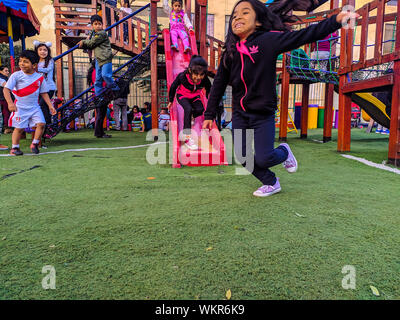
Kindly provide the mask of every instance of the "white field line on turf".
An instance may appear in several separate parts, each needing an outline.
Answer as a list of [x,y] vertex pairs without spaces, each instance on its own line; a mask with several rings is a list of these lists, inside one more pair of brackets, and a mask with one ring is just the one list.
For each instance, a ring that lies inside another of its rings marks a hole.
[[363,158],[359,158],[354,156],[342,154],[343,157],[354,160],[358,161],[369,166],[374,167],[380,169],[398,174],[400,174],[400,170],[395,168],[392,168],[383,164],[378,164],[371,161],[367,160]]
[[[56,151],[48,152],[41,152],[39,155],[51,154],[55,154],[69,152],[79,152],[86,151],[107,150],[114,150],[131,149],[143,147],[147,147],[151,145],[164,144],[169,142],[156,142],[154,143],[147,144],[141,145],[122,147],[100,148],[94,148],[74,149],[69,149]],[[0,157],[6,157],[13,156],[9,154],[1,154]],[[37,155],[32,153],[26,154],[24,152],[24,155],[31,156],[37,156]]]

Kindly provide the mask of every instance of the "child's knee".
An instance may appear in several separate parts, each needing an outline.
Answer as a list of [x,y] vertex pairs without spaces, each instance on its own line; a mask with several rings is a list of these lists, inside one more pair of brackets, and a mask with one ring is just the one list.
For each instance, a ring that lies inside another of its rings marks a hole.
[[45,127],[45,123],[38,123],[35,125],[37,129],[43,129]]
[[255,154],[255,161],[258,166],[263,168],[267,168],[271,167],[275,160],[275,156],[273,152],[268,152],[270,153]]

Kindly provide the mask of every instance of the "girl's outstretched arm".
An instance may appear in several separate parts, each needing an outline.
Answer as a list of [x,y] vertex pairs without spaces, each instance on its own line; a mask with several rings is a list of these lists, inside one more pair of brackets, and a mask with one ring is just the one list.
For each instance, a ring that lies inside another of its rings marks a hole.
[[342,21],[351,18],[356,18],[360,15],[353,13],[341,12],[340,14],[331,16],[330,18],[324,20],[317,24],[312,25],[304,29],[298,31],[278,33],[272,33],[278,38],[274,42],[276,46],[277,55],[281,53],[293,50],[305,44],[314,42],[322,39],[342,27]]

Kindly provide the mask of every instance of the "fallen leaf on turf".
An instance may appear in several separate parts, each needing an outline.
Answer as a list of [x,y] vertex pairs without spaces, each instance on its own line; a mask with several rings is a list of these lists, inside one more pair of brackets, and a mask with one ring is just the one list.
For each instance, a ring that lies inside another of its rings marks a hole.
[[205,250],[208,251],[214,250],[213,249],[213,247],[209,247]]
[[231,291],[229,288],[228,291],[226,293],[226,297],[229,301],[231,297]]
[[55,248],[57,246],[54,245],[50,245],[49,248]]
[[8,238],[4,237],[3,236],[2,240],[6,240]]
[[151,180],[157,179],[154,177],[149,177],[146,179]]
[[370,287],[372,292],[375,296],[380,296],[380,294],[377,288],[371,285]]
[[295,211],[296,216],[301,217],[306,217],[303,215],[299,214],[296,212]]

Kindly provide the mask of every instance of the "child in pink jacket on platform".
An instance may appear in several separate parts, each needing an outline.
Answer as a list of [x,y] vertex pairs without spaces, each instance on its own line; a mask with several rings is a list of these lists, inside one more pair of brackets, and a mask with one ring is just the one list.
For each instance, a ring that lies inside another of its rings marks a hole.
[[169,16],[170,20],[170,29],[171,39],[172,43],[171,48],[178,51],[178,36],[182,40],[184,47],[184,51],[185,53],[191,50],[189,41],[189,37],[186,31],[185,26],[189,31],[194,29],[186,13],[182,10],[183,4],[182,0],[171,0],[172,9],[168,4],[168,0],[163,0],[163,4],[164,10]]

